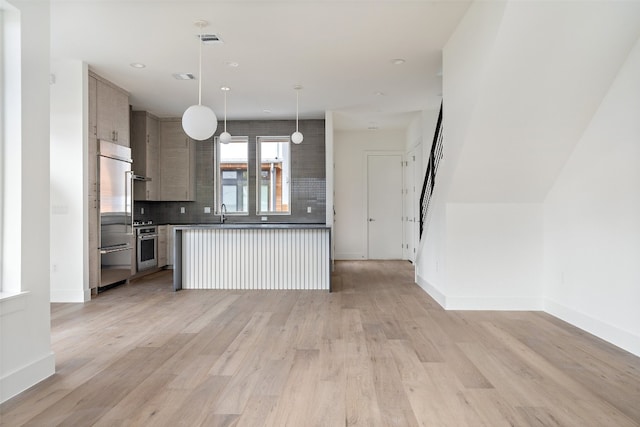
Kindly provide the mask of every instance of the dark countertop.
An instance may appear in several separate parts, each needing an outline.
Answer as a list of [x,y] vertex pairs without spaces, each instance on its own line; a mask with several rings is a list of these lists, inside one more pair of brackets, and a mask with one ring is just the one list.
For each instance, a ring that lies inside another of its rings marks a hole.
[[332,228],[324,224],[320,224],[288,223],[227,223],[223,224],[208,223],[204,224],[175,225],[175,229],[187,230],[192,229],[328,229]]

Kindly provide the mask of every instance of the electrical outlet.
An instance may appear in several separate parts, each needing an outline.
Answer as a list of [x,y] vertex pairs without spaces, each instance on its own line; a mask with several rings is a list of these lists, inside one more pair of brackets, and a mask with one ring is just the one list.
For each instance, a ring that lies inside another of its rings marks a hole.
[[312,209],[309,205],[307,208],[307,213],[312,213]]
[[144,215],[145,211],[144,207],[141,207],[141,213],[140,211],[141,215]]
[[262,216],[261,219],[261,221],[267,221],[268,219],[268,217],[264,216]]
[[209,214],[211,213],[211,208],[209,207],[204,207],[204,213]]
[[180,212],[181,214],[185,214],[186,210],[185,211],[185,207],[180,207]]

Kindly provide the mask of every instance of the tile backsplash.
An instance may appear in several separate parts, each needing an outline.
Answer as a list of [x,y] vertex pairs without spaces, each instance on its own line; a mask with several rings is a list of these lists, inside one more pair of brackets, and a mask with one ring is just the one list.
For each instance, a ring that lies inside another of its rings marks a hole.
[[[326,213],[325,120],[300,120],[298,129],[304,134],[304,141],[299,145],[291,144],[291,215],[268,215],[268,223],[325,223]],[[210,141],[196,143],[196,200],[189,202],[165,202],[139,201],[135,203],[134,220],[151,220],[159,224],[198,224],[219,222],[219,216],[215,215],[214,194],[215,187],[214,176],[214,144]],[[256,121],[227,121],[227,131],[236,136],[247,136],[249,143],[249,182],[256,183],[256,136],[277,136],[290,135],[295,129],[295,121],[286,120]],[[243,222],[263,222],[256,214],[256,185],[249,184],[249,215],[229,215],[226,222],[238,223]],[[223,131],[223,126],[219,123],[216,135]],[[211,207],[211,213],[204,213],[204,207]],[[186,213],[180,213],[182,207]]]

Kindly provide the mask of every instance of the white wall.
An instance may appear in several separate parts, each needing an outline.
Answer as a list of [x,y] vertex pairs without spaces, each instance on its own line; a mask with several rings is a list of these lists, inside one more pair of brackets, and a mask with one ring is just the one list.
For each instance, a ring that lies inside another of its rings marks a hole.
[[[456,172],[457,162],[468,135],[468,129],[473,116],[475,106],[483,85],[487,63],[487,58],[491,57],[505,7],[505,2],[475,2],[470,7],[443,50],[443,120],[444,154],[439,166],[434,193],[432,197],[429,216],[420,244],[416,261],[416,282],[442,305],[446,307],[446,297],[449,285],[445,274],[447,262],[447,206],[451,184]],[[425,171],[437,121],[437,113],[434,120],[428,115],[423,116],[423,147]]]
[[20,235],[18,241],[10,240],[9,245],[18,274],[8,278],[19,281],[22,294],[0,301],[0,397],[0,401],[4,401],[54,373],[55,369],[55,359],[50,345],[49,270],[49,45],[49,38],[49,3],[17,0],[11,0],[11,4],[19,10],[21,25],[21,70],[20,74],[21,104],[11,105],[20,110],[20,137],[6,142],[16,148],[5,161],[13,162],[17,173],[7,185],[17,184],[19,191],[18,195],[5,200],[15,214],[5,226]]
[[447,241],[446,253],[447,309],[518,310],[542,310],[542,294],[540,285],[543,257],[543,225],[542,204],[463,204],[449,203],[447,207],[447,221],[446,225]]
[[[329,111],[325,111],[325,150],[326,184],[326,225],[332,227],[334,218],[333,212],[334,202],[334,127],[333,112]],[[334,250],[332,247],[332,257]]]
[[334,136],[334,152],[335,172],[334,176],[335,188],[335,207],[336,213],[334,226],[335,254],[335,259],[366,259],[367,255],[366,216],[366,165],[364,161],[364,152],[369,151],[399,151],[404,152],[405,144],[405,133],[401,131],[379,131],[335,131]]
[[[447,82],[452,66],[468,66],[466,56],[479,54],[466,49],[464,56],[456,55],[449,43],[444,52],[445,109],[468,110],[471,114],[466,121],[455,122],[455,128],[465,129],[462,148],[448,200],[458,202],[536,202],[542,202],[592,117],[633,45],[640,35],[640,2],[577,1],[573,2],[508,1],[498,25],[494,22],[489,22],[497,31],[491,50],[485,53],[481,64],[472,68],[480,71],[479,87],[469,88],[470,84],[459,79],[453,89]],[[457,97],[475,89],[478,95],[461,106],[450,96],[452,89]],[[473,48],[477,41],[471,36],[454,38],[462,45]],[[472,32],[481,35],[489,30],[483,27]],[[496,8],[480,2],[478,9]]]
[[51,72],[54,77],[54,82],[51,86],[51,154],[50,158],[51,220],[51,302],[84,302],[90,300],[90,292],[87,267],[88,266],[86,245],[88,241],[87,210],[88,191],[86,187],[87,143],[87,133],[85,128],[87,121],[87,65],[78,60],[58,60],[51,63]]
[[416,282],[445,308],[455,310],[541,310],[543,306],[541,279],[543,260],[543,204],[520,204],[438,203],[437,198],[442,196],[436,190],[434,204],[419,257],[416,261]]
[[440,187],[436,186],[433,193],[430,207],[428,220],[425,224],[423,233],[415,262],[415,271],[416,283],[420,286],[433,298],[442,306],[446,307],[447,284],[445,275],[446,269],[446,232],[447,228],[446,203],[441,200],[445,197]]
[[546,305],[549,312],[640,356],[640,101],[640,43],[639,39],[547,197],[544,210],[545,226],[545,264],[544,272]]

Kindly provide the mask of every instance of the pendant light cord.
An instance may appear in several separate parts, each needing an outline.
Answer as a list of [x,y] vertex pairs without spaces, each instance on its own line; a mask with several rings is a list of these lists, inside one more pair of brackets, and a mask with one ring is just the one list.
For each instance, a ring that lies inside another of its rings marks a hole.
[[199,94],[199,98],[198,105],[202,105],[201,101],[202,85],[202,25],[200,22],[199,26],[200,30],[199,39],[199,63],[198,78],[199,88],[198,86]]
[[298,132],[298,123],[299,105],[299,89],[297,89],[296,92],[296,132]]
[[225,89],[224,94],[224,132],[227,132],[227,92]]

